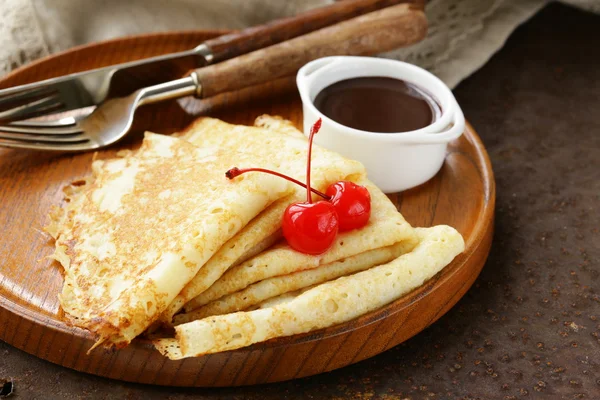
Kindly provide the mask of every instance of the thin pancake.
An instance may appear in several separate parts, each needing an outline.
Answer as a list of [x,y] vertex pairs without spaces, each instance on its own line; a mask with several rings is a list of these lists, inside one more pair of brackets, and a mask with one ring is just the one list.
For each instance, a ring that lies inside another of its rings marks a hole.
[[[232,182],[225,178],[224,171],[236,163],[256,162],[256,155],[220,151],[214,148],[198,148],[185,141],[161,135],[147,133],[142,146],[136,153],[128,152],[123,158],[93,162],[93,176],[83,185],[74,190],[63,212],[53,211],[54,221],[48,229],[56,239],[56,258],[65,267],[65,283],[60,298],[61,305],[74,325],[90,330],[107,344],[126,345],[155,319],[215,252],[268,205],[292,191],[288,182],[268,175],[257,174]],[[261,159],[267,165],[269,159]]]
[[386,305],[426,282],[452,261],[454,257],[464,250],[464,242],[460,234],[449,226],[437,226],[432,228],[416,228],[421,241],[414,250],[386,264],[364,271],[321,284],[307,291],[290,301],[268,308],[211,317],[176,326],[176,339],[163,339],[155,342],[156,348],[164,355],[172,359],[178,359],[240,348],[277,337],[294,335],[343,323]]
[[278,132],[284,134],[294,137],[306,139],[303,133],[296,128],[292,122],[281,117],[265,114],[256,118],[254,124],[257,127],[267,129],[274,132]]
[[292,195],[278,200],[272,204],[254,219],[240,232],[221,247],[206,264],[206,268],[202,268],[172,301],[161,317],[161,323],[170,324],[173,317],[188,301],[204,291],[222,276],[226,270],[244,260],[248,254],[257,253],[274,243],[280,236],[280,220],[285,209],[296,196]]
[[231,313],[247,309],[271,298],[348,275],[386,263],[410,251],[414,247],[413,243],[404,241],[393,245],[368,251],[312,269],[266,279],[251,285],[240,291],[224,296],[189,313],[176,315],[174,320],[175,324],[184,323],[214,315],[219,315]]
[[268,299],[256,305],[252,306],[247,309],[241,311],[250,311],[262,308],[268,308],[285,303],[292,301],[295,298],[306,291],[311,289],[315,286],[308,286],[308,287],[298,290],[285,293]]
[[[200,147],[215,146],[224,151],[234,151],[240,149],[257,156],[256,160],[236,163],[237,167],[264,167],[260,160],[267,159],[279,166],[275,169],[304,182],[306,170],[307,144],[306,138],[287,121],[277,118],[265,116],[261,119],[265,122],[273,121],[283,131],[246,126],[229,124],[220,120],[206,117],[200,118],[194,122],[178,136]],[[243,260],[250,249],[256,248],[270,239],[275,239],[280,232],[281,218],[285,209],[290,203],[304,199],[305,193],[302,188],[296,188],[296,194],[275,203],[256,218],[244,229],[224,246],[208,261],[206,269],[202,269],[198,274],[171,303],[160,320],[169,323],[172,317],[184,304],[210,287],[225,271]],[[357,179],[364,176],[364,167],[358,162],[346,159],[334,152],[315,146],[313,150],[312,175],[312,186],[322,191],[331,183],[345,179]]]
[[303,270],[311,269],[368,251],[392,245],[401,242],[406,243],[409,249],[418,243],[414,230],[397,210],[394,204],[373,184],[365,180],[359,182],[369,189],[372,201],[372,209],[369,223],[363,228],[338,234],[336,241],[328,251],[321,255],[317,256],[301,253],[294,250],[285,243],[280,244],[230,269],[210,287],[185,305],[185,311],[189,312],[222,297],[239,291],[254,283],[276,276],[284,275]]

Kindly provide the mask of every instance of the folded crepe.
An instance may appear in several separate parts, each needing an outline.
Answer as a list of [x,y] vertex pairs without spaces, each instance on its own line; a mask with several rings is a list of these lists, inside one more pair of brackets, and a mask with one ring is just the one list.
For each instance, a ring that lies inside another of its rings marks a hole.
[[272,277],[253,284],[237,292],[222,297],[197,309],[185,314],[178,315],[174,318],[176,324],[184,323],[214,315],[220,315],[245,310],[278,296],[290,293],[344,276],[368,269],[372,267],[386,263],[410,251],[414,247],[413,243],[404,241],[393,245],[368,251],[324,265],[313,269],[300,271],[285,275]]
[[213,254],[258,214],[275,201],[292,193],[290,182],[265,174],[252,174],[234,182],[227,180],[223,172],[237,164],[262,164],[277,168],[270,160],[259,155],[207,147],[199,148],[183,140],[147,132],[142,147],[136,152],[128,152],[121,158],[93,162],[93,177],[69,189],[66,207],[51,212],[52,223],[46,228],[56,240],[55,257],[65,268],[65,282],[59,298],[66,315],[74,325],[91,330],[98,338],[97,344],[124,346],[141,333],[156,319]]
[[413,250],[388,263],[376,267],[315,286],[294,298],[271,307],[214,316],[175,326],[176,337],[154,340],[155,347],[164,355],[172,359],[178,359],[240,348],[277,337],[294,335],[339,324],[350,320],[386,305],[429,280],[453,260],[455,256],[464,251],[464,242],[461,235],[450,226],[437,226],[430,228],[416,228],[420,242]]
[[[276,170],[305,182],[308,143],[305,137],[289,122],[277,117],[263,116],[256,120],[265,128],[229,124],[220,120],[207,117],[199,118],[177,136],[199,147],[217,147],[225,152],[242,150],[256,156],[256,160],[236,162],[237,167],[265,167],[261,160],[267,159],[276,165]],[[272,204],[222,247],[207,263],[171,303],[161,318],[162,323],[170,323],[172,318],[187,302],[206,290],[229,269],[268,247],[281,237],[282,215],[288,205],[296,201],[302,201],[306,195],[303,188],[295,186],[295,193]],[[332,183],[341,180],[354,180],[364,178],[365,170],[359,162],[347,159],[338,154],[314,145],[312,155],[311,183],[314,188],[323,191]],[[234,182],[243,177],[262,173],[249,173],[232,180]]]
[[[397,210],[395,205],[373,184],[366,180],[362,180],[357,183],[367,187],[371,195],[371,216],[367,225],[360,229],[339,233],[332,247],[321,255],[313,255],[301,253],[293,249],[286,243],[281,243],[246,261],[230,269],[210,287],[184,306],[187,313],[222,297],[240,291],[257,282],[270,278],[309,269],[318,268],[342,259],[366,252],[384,248],[401,242],[405,250],[409,251],[418,243],[414,230]],[[187,322],[194,319],[196,315],[203,315],[201,311],[195,314],[183,314],[175,317],[175,323]],[[364,266],[368,268],[375,264]]]

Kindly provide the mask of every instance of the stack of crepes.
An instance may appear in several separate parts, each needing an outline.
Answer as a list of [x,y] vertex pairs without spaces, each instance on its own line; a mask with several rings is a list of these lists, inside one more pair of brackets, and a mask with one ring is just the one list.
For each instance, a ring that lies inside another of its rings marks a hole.
[[317,257],[292,250],[281,237],[282,214],[290,203],[305,199],[305,190],[277,177],[261,173],[249,173],[229,181],[223,173],[233,166],[269,168],[305,181],[307,140],[290,122],[277,117],[260,116],[253,127],[233,125],[211,118],[201,118],[175,137],[147,133],[140,151],[123,153],[119,158],[93,162],[93,176],[68,188],[66,205],[53,211],[48,231],[56,240],[55,258],[65,267],[65,283],[59,300],[71,323],[89,330],[98,337],[97,344],[124,346],[151,326],[175,325],[175,336],[153,340],[157,349],[172,360],[239,348],[276,337],[293,335],[345,322],[387,304],[430,279],[465,248],[461,235],[449,226],[412,229],[388,198],[366,178],[363,165],[317,146],[313,148],[312,186],[321,192],[338,180],[350,180],[368,187],[372,200],[372,213],[368,224],[363,228],[339,234],[332,248]]

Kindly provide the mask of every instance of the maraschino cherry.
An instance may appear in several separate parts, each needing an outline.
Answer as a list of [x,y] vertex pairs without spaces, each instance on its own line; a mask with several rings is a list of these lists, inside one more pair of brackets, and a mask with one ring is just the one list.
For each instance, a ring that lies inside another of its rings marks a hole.
[[367,224],[369,220],[371,212],[371,199],[369,191],[366,187],[347,181],[340,181],[331,185],[327,188],[326,193],[337,212],[339,217],[339,229],[341,232],[361,228]]
[[[367,224],[370,217],[371,201],[367,188],[348,181],[339,181],[329,186],[325,194],[311,187],[310,182],[312,144],[314,136],[319,130],[321,125],[321,118],[313,126],[310,131],[307,170],[307,183],[305,184],[295,179],[281,173],[261,168],[249,168],[241,169],[234,167],[226,172],[226,177],[232,179],[246,172],[263,172],[278,176],[293,182],[307,189],[307,202],[294,203],[286,208],[283,218],[283,232],[284,236],[292,248],[303,253],[316,255],[321,254],[331,247],[336,237],[338,231],[345,231],[360,228]],[[311,191],[328,201],[312,202]]]
[[339,220],[338,215],[332,203],[324,200],[318,201],[313,203],[310,183],[311,171],[311,163],[312,145],[314,136],[319,130],[321,126],[321,118],[312,127],[310,132],[307,164],[306,185],[307,197],[306,202],[294,203],[287,207],[284,213],[282,227],[284,236],[291,247],[303,253],[316,255],[321,254],[331,247],[337,235],[339,224]]

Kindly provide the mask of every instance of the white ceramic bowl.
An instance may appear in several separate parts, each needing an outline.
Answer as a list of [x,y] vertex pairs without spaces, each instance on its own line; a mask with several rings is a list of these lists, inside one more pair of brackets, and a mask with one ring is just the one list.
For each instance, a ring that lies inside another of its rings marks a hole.
[[[397,192],[422,184],[434,176],[442,166],[445,156],[448,142],[457,138],[462,134],[465,124],[464,116],[450,89],[438,78],[422,68],[403,62],[381,58],[339,56],[318,59],[307,64],[298,71],[297,83],[303,104],[304,124],[304,131],[307,136],[311,126],[318,118],[322,118],[322,128],[315,137],[315,143],[348,157],[362,162],[365,166],[370,180],[386,193]],[[394,133],[376,133],[354,129],[340,124],[322,114],[312,102],[320,91],[338,81],[359,77],[369,76],[386,77],[401,79],[423,89],[436,99],[441,107],[442,113],[433,123],[424,128],[408,132]]]

